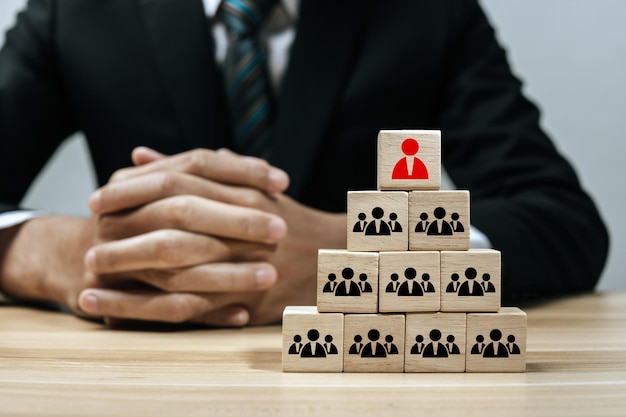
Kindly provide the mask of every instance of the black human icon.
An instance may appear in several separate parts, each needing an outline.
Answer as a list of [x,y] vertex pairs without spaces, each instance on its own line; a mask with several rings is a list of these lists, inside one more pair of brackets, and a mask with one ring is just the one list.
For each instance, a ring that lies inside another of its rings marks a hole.
[[458,290],[458,296],[484,296],[484,292],[482,287],[479,282],[474,281],[477,276],[477,271],[474,267],[470,267],[465,270],[465,276],[466,280],[460,286]]
[[424,293],[434,293],[435,289],[434,285],[430,282],[429,283],[430,277],[431,276],[427,273],[423,273],[425,274],[422,274],[422,281],[420,284],[422,288]]
[[424,342],[424,337],[421,335],[417,335],[415,339],[416,343],[412,346],[410,353],[410,354],[415,355],[415,354],[420,355],[422,354],[424,349],[424,345],[423,340]]
[[402,225],[397,220],[398,215],[394,212],[392,212],[389,216],[390,220],[388,223],[390,228],[392,232],[400,232],[400,234],[403,230]]
[[485,346],[484,341],[484,336],[480,334],[476,336],[476,342],[473,346],[471,350],[471,354],[482,354],[484,350]]
[[338,354],[338,350],[336,346],[333,343],[333,339],[332,335],[326,335],[325,338],[324,348],[327,354],[331,355],[334,354]]
[[451,217],[450,226],[451,226],[454,233],[461,233],[465,232],[465,229],[463,225],[459,220],[460,217],[458,213],[454,212],[456,213],[452,213]]
[[300,353],[302,349],[302,345],[301,340],[302,342],[302,337],[299,335],[295,335],[293,338],[293,342],[289,349],[288,354],[300,354]]
[[371,329],[368,334],[369,343],[365,344],[361,352],[361,358],[383,358],[387,357],[387,353],[385,347],[378,341],[380,338],[380,332],[375,329]]
[[451,276],[451,282],[447,285],[446,289],[446,293],[455,293],[457,292],[460,285],[459,281],[458,283],[460,277],[458,273],[453,273]]
[[361,354],[363,347],[362,340],[362,336],[360,335],[355,335],[353,341],[354,339],[354,342],[351,346],[349,350],[349,354]]
[[360,283],[359,281],[358,285],[361,291],[361,293],[369,293],[373,292],[372,286],[367,282],[367,274],[363,273],[362,272],[359,276]]
[[354,276],[354,269],[347,267],[342,270],[342,277],[345,279],[337,285],[335,292],[335,296],[361,296],[361,291],[358,285],[352,279]]
[[353,232],[358,232],[358,233],[366,231],[365,230],[365,228],[368,223],[366,220],[366,214],[362,212],[358,214],[358,218],[359,220],[354,224],[353,228]]
[[490,274],[486,273],[485,272],[482,276],[483,283],[482,281],[481,286],[482,287],[485,293],[492,293],[496,292],[494,284],[490,281]]
[[368,223],[365,231],[365,235],[391,235],[391,229],[387,223],[382,219],[384,215],[384,210],[380,207],[375,207],[372,211],[372,216],[374,220]]
[[444,219],[446,215],[446,210],[442,207],[437,207],[434,211],[435,221],[431,222],[427,229],[427,235],[435,235],[444,236],[453,235],[453,230],[449,223]]
[[319,330],[314,329],[308,330],[307,337],[310,341],[303,346],[300,357],[304,358],[308,358],[313,357],[318,358],[322,358],[326,357],[326,351],[322,344],[316,341],[320,338]]
[[429,335],[431,342],[427,344],[423,351],[423,358],[448,358],[448,351],[446,347],[440,342],[442,336],[441,331],[437,329],[432,329]]
[[397,347],[393,342],[393,337],[392,335],[388,335],[384,338],[386,342],[384,346],[387,353],[388,354],[398,354],[399,352]]
[[453,355],[456,354],[460,354],[460,350],[458,346],[455,342],[455,336],[453,335],[448,335],[447,338],[446,348],[449,354]]
[[399,296],[423,296],[423,290],[421,286],[414,280],[417,276],[417,272],[414,268],[410,267],[405,269],[404,275],[406,279],[403,283],[399,286],[397,294]]
[[426,232],[427,229],[430,223],[428,220],[428,214],[424,212],[420,214],[420,221],[416,224],[415,231],[416,232],[421,233]]
[[508,358],[509,353],[505,345],[499,341],[502,339],[502,332],[498,329],[493,329],[490,334],[491,343],[487,344],[483,352],[483,358],[492,358],[496,357],[501,358]]
[[507,349],[510,355],[511,354],[521,354],[520,348],[519,347],[515,342],[516,339],[514,335],[509,335],[507,338]]
[[399,277],[397,273],[392,273],[390,277],[391,280],[392,281],[388,283],[386,287],[385,292],[390,293],[395,293],[397,290],[399,286],[399,282],[398,281]]
[[323,290],[324,293],[333,293],[335,290],[337,286],[336,279],[336,274],[332,273],[331,272],[328,276],[328,282],[324,285]]

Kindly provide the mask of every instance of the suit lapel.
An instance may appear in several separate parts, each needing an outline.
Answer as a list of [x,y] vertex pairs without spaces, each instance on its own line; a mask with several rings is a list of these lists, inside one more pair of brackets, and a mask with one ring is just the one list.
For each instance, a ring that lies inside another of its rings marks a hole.
[[274,149],[269,162],[290,172],[291,180],[289,195],[297,196],[302,193],[308,176],[316,161],[323,137],[327,133],[336,101],[354,58],[355,46],[358,37],[360,17],[364,1],[348,0],[304,0],[301,7],[296,38],[292,47],[289,67],[283,81],[278,99],[279,108]]
[[219,74],[213,59],[213,50],[209,26],[201,0],[138,0],[149,39],[152,45],[158,68],[166,90],[171,99],[175,114],[181,126],[182,135],[188,148],[199,147],[216,148],[224,145],[227,129],[223,112],[223,91]]

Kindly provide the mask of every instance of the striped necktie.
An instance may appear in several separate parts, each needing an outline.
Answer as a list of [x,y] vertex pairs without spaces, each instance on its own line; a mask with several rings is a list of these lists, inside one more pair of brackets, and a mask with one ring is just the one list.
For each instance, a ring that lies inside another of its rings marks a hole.
[[224,75],[226,83],[227,99],[230,105],[232,125],[234,129],[235,150],[243,154],[262,156],[268,156],[273,133],[273,100],[270,82],[266,65],[265,54],[257,39],[258,31],[277,0],[223,0],[216,17],[224,23],[229,36],[229,43],[224,64]]

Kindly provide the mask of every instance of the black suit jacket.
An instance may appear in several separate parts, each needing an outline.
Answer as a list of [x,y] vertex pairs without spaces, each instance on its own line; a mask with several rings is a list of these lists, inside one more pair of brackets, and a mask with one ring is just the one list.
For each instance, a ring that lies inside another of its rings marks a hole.
[[[443,134],[442,153],[444,167],[458,187],[472,191],[472,221],[502,253],[504,268],[503,292],[510,300],[592,289],[600,274],[607,254],[607,234],[594,205],[581,188],[574,172],[539,127],[539,111],[520,93],[520,82],[514,77],[482,11],[474,0],[425,1],[413,0],[303,0],[288,69],[279,92],[275,146],[270,162],[288,171],[293,181],[288,193],[304,203],[324,210],[345,211],[346,190],[376,189],[376,137],[381,128],[440,128]],[[17,204],[40,168],[63,139],[78,129],[86,134],[99,181],[103,184],[116,169],[130,165],[130,151],[137,145],[148,145],[168,154],[198,147],[215,148],[229,145],[230,131],[225,113],[222,83],[214,62],[210,29],[200,0],[32,0],[10,33],[0,54],[0,200],[5,210]]]

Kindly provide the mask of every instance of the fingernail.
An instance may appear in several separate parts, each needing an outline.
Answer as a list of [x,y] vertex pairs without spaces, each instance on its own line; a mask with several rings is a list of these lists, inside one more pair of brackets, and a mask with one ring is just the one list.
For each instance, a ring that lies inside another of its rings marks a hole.
[[278,240],[284,237],[287,231],[287,226],[284,220],[280,218],[275,217],[270,220],[268,224],[268,236],[270,240]]
[[236,326],[242,326],[246,325],[249,321],[250,317],[248,311],[243,309],[231,315],[229,320],[231,325]]
[[91,211],[95,213],[98,213],[100,209],[101,195],[101,191],[97,190],[91,194],[88,204]]
[[280,192],[284,191],[287,187],[289,183],[289,178],[288,174],[284,171],[278,168],[272,167],[269,172],[268,176],[273,190]]
[[89,294],[82,296],[80,300],[80,307],[84,312],[92,314],[98,314],[98,299],[95,294],[89,293]]
[[85,258],[85,265],[90,271],[95,272],[97,267],[96,262],[96,254],[94,250],[90,250],[86,253]]
[[276,276],[273,268],[263,267],[257,269],[255,275],[257,287],[263,288],[271,286],[275,282]]

